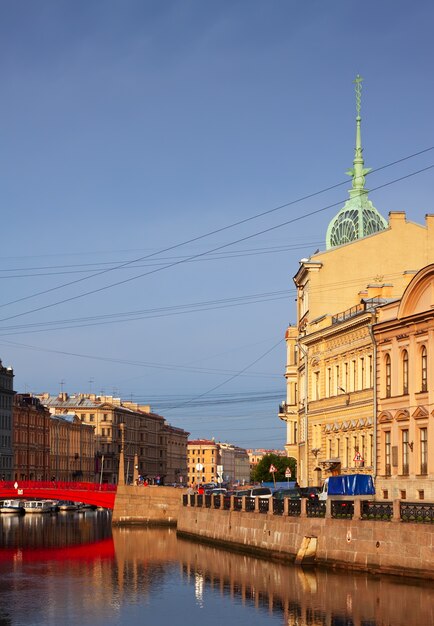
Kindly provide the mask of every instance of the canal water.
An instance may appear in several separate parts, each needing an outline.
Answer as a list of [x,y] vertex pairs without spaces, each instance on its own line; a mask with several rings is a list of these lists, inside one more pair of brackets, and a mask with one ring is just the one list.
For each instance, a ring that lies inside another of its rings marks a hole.
[[104,511],[89,511],[85,513],[60,513],[53,515],[0,516],[0,626],[39,625],[96,626],[174,625],[189,626],[246,626],[273,625],[306,626],[434,626],[434,584],[389,577],[374,577],[358,574],[299,568],[265,561],[177,538],[174,529],[111,528],[110,514]]

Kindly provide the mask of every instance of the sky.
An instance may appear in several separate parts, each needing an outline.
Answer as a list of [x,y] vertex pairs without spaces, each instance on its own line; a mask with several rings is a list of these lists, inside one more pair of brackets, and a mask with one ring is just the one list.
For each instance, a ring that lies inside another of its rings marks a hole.
[[323,248],[328,223],[347,200],[355,137],[354,76],[363,75],[362,130],[365,166],[376,169],[405,158],[401,163],[371,173],[366,179],[371,201],[386,218],[390,210],[406,211],[408,219],[423,224],[425,214],[434,212],[433,176],[434,146],[432,108],[434,85],[432,77],[434,4],[429,0],[405,1],[291,0],[201,0],[74,0],[0,0],[0,198],[2,209],[0,264],[0,358],[14,369],[16,392],[104,393],[147,404],[173,424],[189,431],[192,438],[212,438],[250,448],[284,448],[286,426],[277,418],[279,402],[285,400],[285,328],[296,321],[294,280],[301,259]]

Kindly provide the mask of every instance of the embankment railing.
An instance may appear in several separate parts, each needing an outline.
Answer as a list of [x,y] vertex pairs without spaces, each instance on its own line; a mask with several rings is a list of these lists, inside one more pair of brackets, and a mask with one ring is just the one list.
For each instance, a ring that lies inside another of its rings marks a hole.
[[282,499],[217,495],[208,495],[191,494],[183,496],[183,506],[239,511],[291,517],[323,518],[344,519],[356,519],[376,521],[396,521],[418,523],[434,523],[434,503],[413,503],[396,500],[392,502],[388,501],[377,501],[356,499],[352,500],[335,498],[324,501],[305,499]]

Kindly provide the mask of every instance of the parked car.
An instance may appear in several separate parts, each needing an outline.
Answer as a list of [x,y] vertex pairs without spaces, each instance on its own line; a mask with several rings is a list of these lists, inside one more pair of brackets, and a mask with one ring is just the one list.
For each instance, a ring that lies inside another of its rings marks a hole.
[[301,497],[308,498],[311,500],[317,500],[320,489],[321,488],[315,487],[301,487],[300,489]]
[[272,498],[272,492],[270,488],[266,487],[255,487],[248,489],[244,490],[240,490],[235,494],[238,496],[256,497],[267,498]]
[[301,494],[299,489],[295,488],[292,488],[288,489],[277,489],[273,494],[273,498],[280,500],[287,498],[295,500],[297,500],[301,498]]
[[[227,493],[227,489],[225,488],[215,488],[209,491],[211,492],[208,492],[212,495],[226,495]],[[206,491],[205,493],[207,493]]]

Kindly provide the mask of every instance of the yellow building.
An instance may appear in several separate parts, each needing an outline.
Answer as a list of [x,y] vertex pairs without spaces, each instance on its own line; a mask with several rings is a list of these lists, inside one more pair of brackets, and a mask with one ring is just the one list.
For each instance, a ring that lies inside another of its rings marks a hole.
[[218,469],[221,465],[220,446],[214,440],[199,439],[188,441],[187,452],[188,480],[189,484],[200,484],[213,482],[217,484],[218,474]]
[[330,223],[326,237],[326,249],[302,260],[294,279],[297,290],[297,324],[286,331],[287,355],[287,401],[279,408],[279,417],[288,423],[286,451],[298,461],[298,480],[301,485],[316,484],[331,472],[368,471],[376,475],[375,436],[376,397],[375,393],[376,365],[372,329],[375,324],[378,306],[400,297],[417,270],[434,260],[434,215],[427,215],[425,225],[407,222],[405,212],[391,212],[387,223],[368,199],[368,192],[365,186],[365,168],[362,154],[360,104],[360,79],[356,79],[357,87],[356,148],[352,171],[352,186],[349,199]]
[[434,501],[434,423],[434,389],[432,382],[434,366],[434,264],[430,264],[419,271],[407,287],[402,298],[379,309],[379,323],[374,326],[374,333],[377,345],[378,431],[378,452],[377,493],[385,499],[406,499],[411,501],[424,500]]

